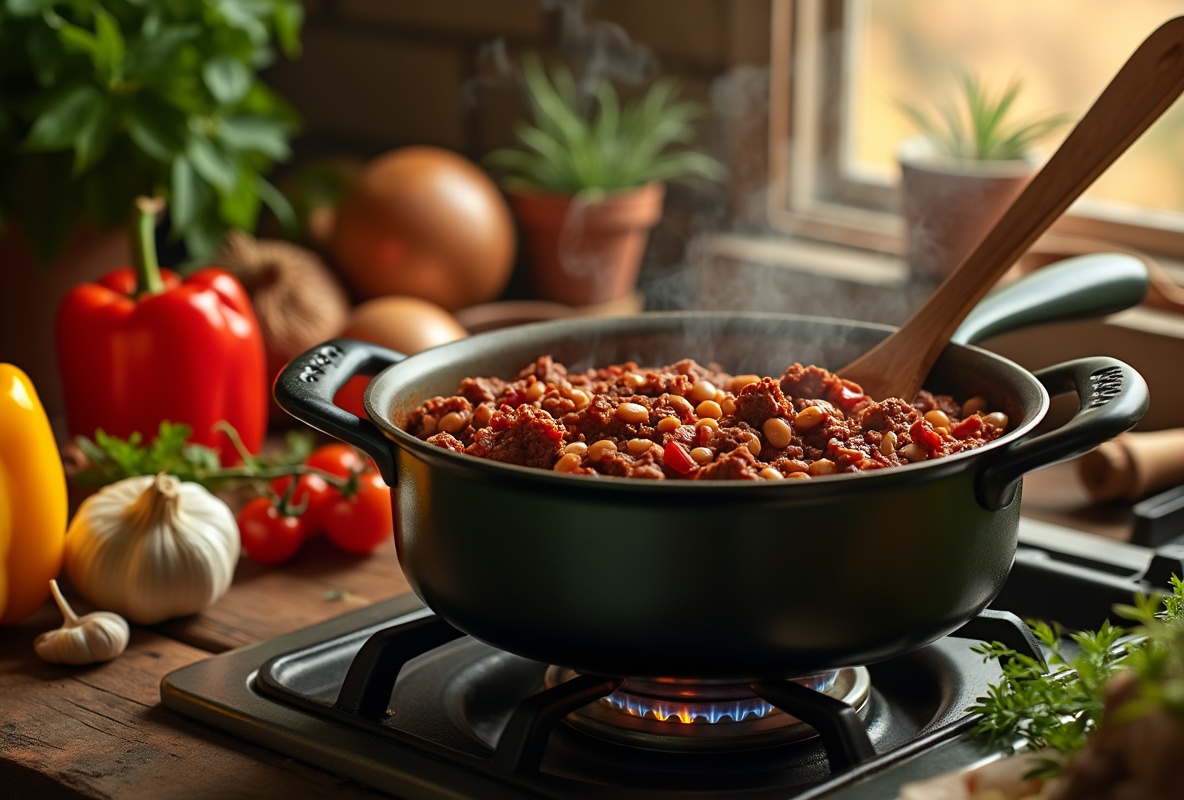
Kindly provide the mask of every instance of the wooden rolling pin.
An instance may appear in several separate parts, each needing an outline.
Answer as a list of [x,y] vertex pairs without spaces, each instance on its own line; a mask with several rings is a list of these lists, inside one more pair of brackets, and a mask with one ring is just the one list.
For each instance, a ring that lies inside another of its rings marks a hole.
[[1145,432],[1128,432],[1102,444],[1079,459],[1079,475],[1090,496],[1097,501],[1115,500],[1134,501],[1184,483],[1184,428]]

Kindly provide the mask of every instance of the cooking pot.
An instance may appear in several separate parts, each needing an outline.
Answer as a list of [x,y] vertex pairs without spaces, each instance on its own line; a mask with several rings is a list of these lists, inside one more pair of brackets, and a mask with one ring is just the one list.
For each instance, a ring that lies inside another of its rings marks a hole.
[[[931,372],[926,388],[961,399],[980,394],[1011,419],[1008,433],[980,449],[901,467],[793,481],[659,481],[567,475],[484,460],[429,445],[401,430],[407,414],[427,398],[454,393],[462,377],[492,375],[511,377],[546,353],[575,371],[629,360],[655,367],[690,357],[734,372],[779,376],[794,361],[837,369],[890,333],[886,325],[792,315],[686,312],[551,321],[485,333],[408,356],[366,343],[340,338],[311,349],[284,368],[274,389],[279,404],[298,418],[369,453],[393,490],[398,558],[411,587],[436,614],[471,636],[521,656],[604,676],[750,679],[795,676],[878,661],[929,643],[961,626],[986,606],[1002,588],[1016,549],[1022,476],[1035,469],[1084,452],[1136,424],[1149,404],[1146,384],[1132,368],[1108,356],[1075,360],[1033,372],[967,343],[1010,326],[1081,310],[1110,310],[1136,301],[1143,293],[1095,291],[1084,309],[1054,302],[1032,288],[986,304],[968,318]],[[1135,258],[1110,255],[1082,257],[1105,283],[1131,276],[1146,289],[1146,270]],[[365,394],[366,420],[332,405],[336,391],[357,374],[375,375]],[[1080,410],[1060,427],[1038,430],[1054,393],[1078,395]],[[1029,286],[1056,284],[1045,269],[1025,279]],[[1057,295],[1083,296],[1066,288],[1063,273]]]

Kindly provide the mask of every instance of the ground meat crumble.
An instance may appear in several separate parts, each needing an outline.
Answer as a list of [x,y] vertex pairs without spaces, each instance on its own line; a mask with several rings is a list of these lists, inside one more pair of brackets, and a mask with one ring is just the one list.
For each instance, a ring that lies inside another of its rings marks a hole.
[[821,368],[794,364],[779,378],[732,374],[686,359],[660,369],[646,369],[630,362],[576,374],[546,355],[522,370],[515,379],[465,378],[455,396],[431,398],[409,414],[405,428],[415,436],[443,448],[501,462],[579,475],[601,475],[646,479],[735,480],[781,480],[877,469],[932,459],[981,446],[999,437],[1008,428],[1005,414],[988,411],[984,398],[975,396],[962,402],[923,391],[910,403],[896,397],[878,401],[864,395],[859,386]]

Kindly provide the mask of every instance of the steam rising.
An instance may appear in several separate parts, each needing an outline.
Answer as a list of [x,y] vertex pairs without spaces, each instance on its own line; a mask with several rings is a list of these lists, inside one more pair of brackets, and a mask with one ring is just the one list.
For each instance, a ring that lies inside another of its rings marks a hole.
[[557,12],[559,20],[558,48],[571,58],[583,63],[583,86],[587,87],[602,79],[625,85],[637,85],[657,77],[660,70],[658,59],[647,47],[632,40],[623,28],[616,24],[601,20],[587,20],[585,11],[589,4],[586,0],[542,0],[544,10]]
[[[855,273],[821,245],[807,243],[788,265],[777,235],[767,233],[764,212],[768,199],[767,127],[771,78],[768,66],[742,65],[714,79],[708,89],[713,112],[695,145],[728,165],[731,179],[723,186],[668,187],[665,222],[652,232],[641,287],[648,309],[756,310],[862,319],[898,324],[918,301],[889,280],[878,286],[861,278],[844,280],[843,273]],[[556,24],[555,48],[584,88],[602,77],[624,86],[642,86],[662,74],[661,62],[647,46],[634,40],[617,24],[588,17],[595,4],[586,0],[541,0],[543,10],[552,14]],[[472,102],[476,91],[520,91],[523,78],[502,39],[484,45],[478,55],[480,78],[468,88]],[[740,256],[720,246],[742,238],[757,243]],[[595,266],[572,259],[571,269],[582,273]],[[567,236],[578,235],[579,219],[571,219]],[[787,352],[786,364],[798,359]]]

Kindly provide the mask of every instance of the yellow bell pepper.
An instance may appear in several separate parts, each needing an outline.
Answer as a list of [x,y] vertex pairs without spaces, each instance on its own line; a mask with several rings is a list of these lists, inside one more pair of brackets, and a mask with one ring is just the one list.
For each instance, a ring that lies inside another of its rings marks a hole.
[[61,569],[68,510],[64,469],[50,424],[32,384],[25,373],[13,365],[0,363],[0,624],[15,623],[28,616],[46,601],[50,592],[49,580],[57,577]]

